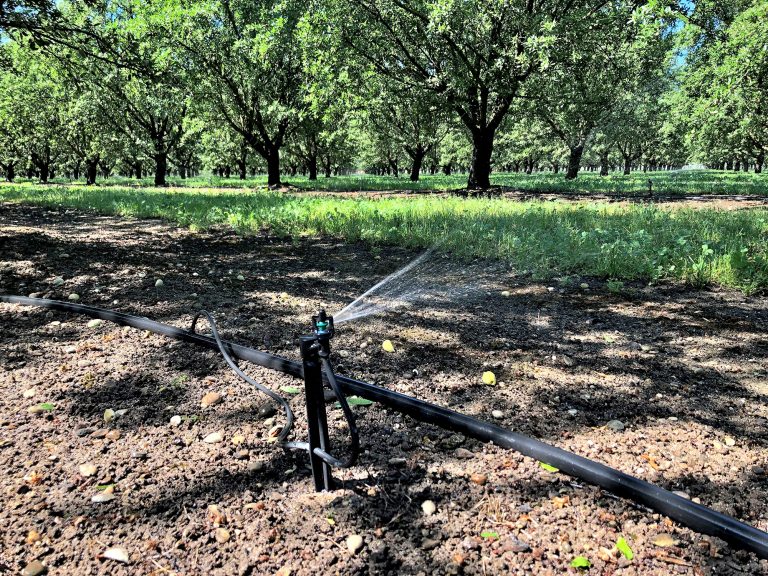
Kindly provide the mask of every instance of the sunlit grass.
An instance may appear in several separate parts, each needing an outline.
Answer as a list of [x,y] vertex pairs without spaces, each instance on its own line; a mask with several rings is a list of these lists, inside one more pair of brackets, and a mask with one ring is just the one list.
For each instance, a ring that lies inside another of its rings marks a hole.
[[119,187],[49,186],[24,184],[0,186],[0,199],[52,206],[65,206],[130,217],[160,217],[196,229],[226,225],[244,234],[265,230],[278,236],[329,235],[351,241],[422,248],[436,245],[461,257],[477,256],[505,260],[518,269],[545,278],[567,275],[582,275],[621,280],[679,279],[694,285],[721,284],[752,292],[768,288],[768,209],[728,211],[713,209],[664,209],[657,206],[554,202],[515,202],[503,199],[467,199],[429,196],[368,198],[258,192],[148,189]]
[[[590,194],[644,194],[648,191],[650,179],[654,193],[668,195],[724,194],[729,195],[768,195],[768,174],[704,170],[681,170],[645,173],[640,171],[626,176],[617,171],[604,178],[593,172],[582,171],[576,180],[567,181],[562,173],[556,174],[544,172],[527,175],[523,173],[494,173],[491,178],[492,184],[526,192],[548,192]],[[285,182],[300,189],[309,190],[344,192],[361,191],[443,191],[463,188],[466,184],[467,174],[455,174],[448,176],[441,174],[423,175],[419,182],[411,182],[407,177],[375,176],[364,174],[354,174],[326,178],[321,176],[315,181],[310,181],[304,176],[283,176]],[[224,178],[208,174],[186,179],[171,176],[168,181],[173,187],[199,188],[262,189],[266,187],[266,176],[258,176],[242,180],[236,177]],[[118,177],[98,181],[99,185],[127,187],[152,187],[152,178],[138,180]],[[72,182],[65,179],[55,179],[54,184],[84,184],[84,181]]]

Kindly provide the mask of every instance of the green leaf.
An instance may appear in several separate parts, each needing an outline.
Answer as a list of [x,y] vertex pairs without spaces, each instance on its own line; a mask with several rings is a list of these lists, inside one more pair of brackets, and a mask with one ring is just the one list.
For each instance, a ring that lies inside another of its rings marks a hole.
[[621,537],[617,540],[616,545],[617,549],[622,553],[627,560],[633,560],[634,554],[632,550],[624,538]]
[[571,565],[572,567],[580,569],[587,569],[591,567],[591,562],[586,557],[582,556],[578,556],[572,560]]
[[103,491],[109,488],[114,486],[113,482],[112,484],[110,484],[96,485],[96,490]]
[[54,404],[50,403],[42,403],[38,405],[38,409],[45,411],[51,411],[55,408]]
[[347,401],[349,405],[363,406],[367,406],[373,404],[373,401],[368,400],[357,396],[352,396],[347,398]]
[[486,530],[482,532],[481,532],[480,536],[483,538],[490,539],[496,539],[500,538],[498,532]]
[[281,385],[280,390],[288,394],[298,394],[302,391],[300,389],[293,386],[282,386]]
[[539,467],[547,471],[554,473],[559,471],[559,469],[543,462],[539,462]]

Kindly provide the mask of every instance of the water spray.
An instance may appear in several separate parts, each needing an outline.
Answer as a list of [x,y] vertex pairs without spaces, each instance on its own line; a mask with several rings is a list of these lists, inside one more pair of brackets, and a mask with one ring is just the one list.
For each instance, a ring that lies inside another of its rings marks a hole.
[[[435,425],[483,442],[490,442],[546,463],[569,475],[646,506],[698,532],[721,538],[735,547],[753,552],[760,558],[768,559],[768,533],[655,485],[597,462],[541,441],[461,413],[375,385],[334,374],[330,362],[330,341],[335,335],[333,318],[321,310],[312,319],[312,334],[300,338],[301,363],[222,340],[216,332],[210,337],[141,317],[68,302],[0,295],[0,302],[30,306],[37,306],[56,311],[74,313],[148,331],[225,353],[230,356],[303,379],[305,383],[309,442],[282,442],[284,448],[306,450],[309,454],[316,491],[333,489],[332,467],[353,466],[359,453],[359,437],[354,417],[345,398],[345,394],[360,396],[425,423]],[[331,455],[323,393],[324,380],[336,395],[348,424],[352,441],[348,457],[342,460]]]

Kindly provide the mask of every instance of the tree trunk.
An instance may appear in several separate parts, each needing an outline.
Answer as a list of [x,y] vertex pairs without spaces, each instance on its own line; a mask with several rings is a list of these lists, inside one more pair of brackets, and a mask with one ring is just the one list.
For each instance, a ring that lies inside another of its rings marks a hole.
[[566,180],[572,180],[577,178],[579,173],[580,165],[584,150],[584,146],[581,144],[570,149],[567,171],[565,176]]
[[740,162],[739,160],[735,160],[733,164],[733,170],[734,172],[738,172],[740,169]]
[[332,174],[332,163],[330,158],[329,156],[324,159],[324,174],[325,178],[330,178]]
[[756,173],[762,173],[763,165],[765,161],[765,152],[761,151],[755,158],[755,162],[754,171]]
[[631,173],[631,158],[626,156],[624,156],[624,167],[623,174],[626,175],[630,175]]
[[98,167],[99,157],[89,158],[86,161],[86,185],[93,185],[96,183],[96,179],[98,171]]
[[318,160],[316,154],[310,154],[308,159],[307,164],[309,175],[309,180],[313,181],[317,180],[318,166]]
[[742,161],[742,171],[745,172],[749,172],[749,161],[745,159],[745,160]]
[[49,163],[45,162],[40,164],[39,167],[40,174],[39,178],[42,183],[48,183],[49,178],[50,174],[50,168]]
[[609,175],[609,152],[604,153],[600,154],[600,177],[604,177]]
[[243,141],[240,146],[239,156],[238,161],[239,179],[244,181],[247,177],[247,168],[248,150],[247,143]]
[[389,159],[389,163],[392,175],[397,178],[399,177],[399,168],[398,163],[396,158],[394,159]]
[[553,173],[558,174],[559,174],[560,167],[559,163],[556,162],[552,164],[552,167]]
[[269,150],[268,148],[267,163],[268,186],[278,186],[281,184],[280,173],[280,162],[279,147],[272,146]]
[[491,161],[493,149],[495,130],[488,128],[483,129],[477,129],[473,131],[473,149],[467,187],[469,189],[485,189],[490,188],[490,183]]
[[411,156],[412,160],[412,165],[410,175],[410,181],[415,182],[419,181],[420,173],[422,165],[425,152],[418,147]]
[[10,182],[14,182],[13,181],[15,177],[15,163],[13,162],[9,162],[5,168],[5,171],[6,181]]
[[178,167],[179,171],[179,175],[181,179],[186,179],[187,177],[187,170],[186,165],[182,164],[181,163]]
[[154,158],[156,163],[154,178],[154,185],[157,186],[163,186],[163,187],[167,185],[166,179],[167,169],[167,153],[163,152],[156,154]]
[[445,176],[450,176],[452,172],[452,165],[453,164],[449,163],[443,165],[442,170],[443,174],[447,175]]

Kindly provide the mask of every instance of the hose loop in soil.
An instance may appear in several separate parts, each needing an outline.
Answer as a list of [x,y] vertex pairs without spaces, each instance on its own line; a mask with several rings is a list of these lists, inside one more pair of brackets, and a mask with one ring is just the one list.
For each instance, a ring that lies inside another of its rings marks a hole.
[[293,427],[295,418],[290,406],[286,400],[272,390],[254,380],[242,371],[227,351],[225,346],[219,334],[216,323],[210,313],[205,310],[200,310],[195,316],[192,322],[190,331],[194,333],[197,321],[200,317],[204,317],[209,324],[214,339],[223,358],[236,375],[255,388],[269,397],[282,408],[285,413],[286,419],[286,424],[277,437],[277,441],[282,443],[289,435]]

